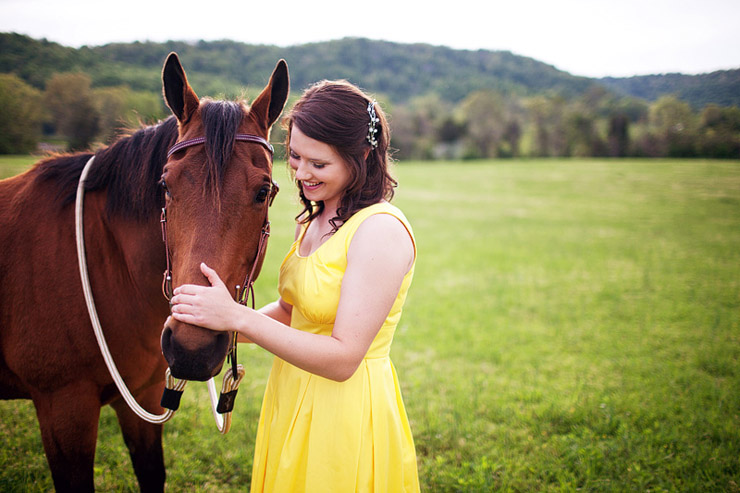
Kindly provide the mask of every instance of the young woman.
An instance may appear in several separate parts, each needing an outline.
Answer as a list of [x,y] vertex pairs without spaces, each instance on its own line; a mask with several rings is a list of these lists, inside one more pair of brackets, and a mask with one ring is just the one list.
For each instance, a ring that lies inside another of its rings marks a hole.
[[185,285],[174,290],[172,316],[178,320],[220,331],[236,331],[241,339],[254,342],[275,355],[262,406],[258,428],[251,491],[288,492],[419,491],[414,444],[395,371],[388,353],[414,271],[416,248],[411,227],[401,211],[389,203],[396,183],[388,172],[389,129],[382,109],[351,83],[324,81],[308,89],[286,118],[289,160],[304,208],[298,219],[296,239],[280,267],[279,299],[257,311],[236,303],[215,272],[204,264],[200,266],[212,287]]

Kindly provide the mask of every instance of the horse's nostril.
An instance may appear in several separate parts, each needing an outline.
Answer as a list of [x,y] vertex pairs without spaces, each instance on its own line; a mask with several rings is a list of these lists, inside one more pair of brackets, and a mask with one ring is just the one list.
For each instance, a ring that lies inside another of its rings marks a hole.
[[167,355],[171,349],[172,345],[172,330],[167,326],[165,326],[162,332],[161,337],[161,349],[167,360]]
[[224,346],[225,345],[228,347],[230,344],[230,334],[225,332],[219,332],[217,336],[217,344],[219,348]]
[[177,333],[170,326],[165,326],[161,335],[161,347],[164,357],[168,364],[173,377],[189,380],[197,380],[204,381],[219,373],[230,344],[229,334],[224,332],[217,333],[185,324],[175,326]]

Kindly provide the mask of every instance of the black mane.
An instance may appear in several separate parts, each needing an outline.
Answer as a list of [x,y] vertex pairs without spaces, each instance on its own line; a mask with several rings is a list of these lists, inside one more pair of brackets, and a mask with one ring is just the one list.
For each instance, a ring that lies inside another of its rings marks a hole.
[[[85,191],[92,191],[106,189],[108,198],[106,208],[108,214],[141,220],[148,218],[162,207],[164,202],[162,189],[159,183],[169,148],[177,141],[178,131],[176,117],[170,117],[160,123],[142,128],[122,137],[109,146],[95,152],[95,161],[87,177]],[[201,108],[206,141],[205,146],[208,159],[204,164],[208,171],[207,185],[211,193],[218,194],[223,180],[224,172],[233,149],[234,138],[244,114],[240,103],[229,101],[205,101]],[[92,155],[91,153],[81,153],[49,158],[36,167],[37,179],[56,183],[58,190],[57,197],[65,206],[75,201],[77,184],[83,168]]]

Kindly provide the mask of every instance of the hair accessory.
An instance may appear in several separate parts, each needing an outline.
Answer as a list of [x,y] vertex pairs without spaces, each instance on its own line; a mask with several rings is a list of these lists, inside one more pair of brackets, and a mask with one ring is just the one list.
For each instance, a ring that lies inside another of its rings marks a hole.
[[370,121],[368,124],[369,128],[368,132],[367,139],[373,149],[378,146],[378,142],[375,135],[378,130],[376,127],[376,123],[380,122],[380,118],[377,118],[374,106],[377,101],[373,100],[368,103],[367,111],[370,117]]

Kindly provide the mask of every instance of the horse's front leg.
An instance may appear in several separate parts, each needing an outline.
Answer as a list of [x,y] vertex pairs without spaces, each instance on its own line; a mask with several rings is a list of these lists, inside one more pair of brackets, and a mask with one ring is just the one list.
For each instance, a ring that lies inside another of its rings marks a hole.
[[[164,492],[165,476],[166,476],[162,445],[162,425],[157,425],[146,422],[131,411],[131,410],[122,398],[115,401],[112,405],[117,414],[124,440],[129,450],[135,472],[141,492]],[[160,414],[162,410],[159,404],[164,385],[156,385],[136,395],[136,399],[142,407],[153,413]]]
[[57,492],[85,492],[94,491],[94,474],[93,469],[100,411],[100,402],[96,386],[90,382],[75,382],[55,391],[45,393],[35,392],[31,394],[36,409],[43,444],[55,487]]

